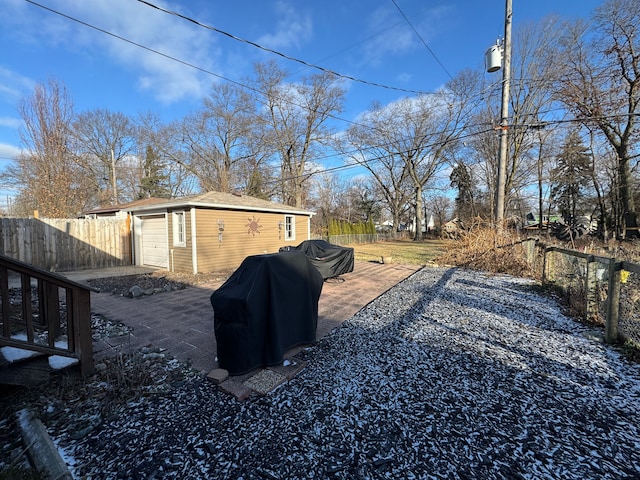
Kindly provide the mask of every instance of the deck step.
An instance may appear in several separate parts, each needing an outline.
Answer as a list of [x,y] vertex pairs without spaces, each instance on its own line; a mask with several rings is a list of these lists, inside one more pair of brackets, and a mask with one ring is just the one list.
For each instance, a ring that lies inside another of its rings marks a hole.
[[0,384],[18,386],[31,387],[35,387],[43,384],[49,380],[52,370],[49,364],[48,356],[44,355],[37,355],[20,361],[9,363],[3,360],[3,364],[0,368]]
[[32,387],[40,385],[48,381],[52,372],[59,371],[79,363],[77,359],[65,357],[57,355],[48,355],[32,351],[20,349],[13,347],[2,347],[0,350],[0,384],[18,386]]

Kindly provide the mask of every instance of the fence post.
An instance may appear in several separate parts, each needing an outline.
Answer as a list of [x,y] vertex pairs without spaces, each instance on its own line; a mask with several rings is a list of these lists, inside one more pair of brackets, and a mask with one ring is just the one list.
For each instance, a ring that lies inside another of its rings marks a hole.
[[554,271],[553,250],[549,249],[550,248],[545,248],[544,252],[543,265],[543,270],[542,283],[551,282],[555,281],[554,275]]
[[531,266],[533,266],[535,261],[535,254],[536,240],[532,238],[528,238],[525,242],[525,251],[527,263]]
[[605,329],[605,341],[610,344],[617,342],[618,336],[618,325],[619,303],[620,295],[621,265],[614,257],[610,259],[609,266],[608,294],[607,297],[607,315]]
[[595,262],[593,256],[592,256],[587,259],[587,265],[585,283],[586,309],[585,308],[586,322],[598,318],[598,285],[597,272],[598,262]]

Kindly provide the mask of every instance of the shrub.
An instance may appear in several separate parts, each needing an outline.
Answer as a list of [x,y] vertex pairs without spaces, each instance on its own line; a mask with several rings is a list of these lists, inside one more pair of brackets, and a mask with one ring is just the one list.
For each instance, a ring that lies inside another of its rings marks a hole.
[[328,227],[328,236],[343,235],[374,234],[376,233],[374,224],[372,220],[365,222],[361,222],[353,223],[345,221],[346,220],[330,219]]
[[531,266],[527,262],[523,253],[519,236],[515,233],[507,229],[499,231],[489,226],[478,224],[467,230],[460,232],[457,241],[451,243],[445,254],[438,258],[438,262],[496,273],[506,273],[518,276],[529,276],[533,274]]

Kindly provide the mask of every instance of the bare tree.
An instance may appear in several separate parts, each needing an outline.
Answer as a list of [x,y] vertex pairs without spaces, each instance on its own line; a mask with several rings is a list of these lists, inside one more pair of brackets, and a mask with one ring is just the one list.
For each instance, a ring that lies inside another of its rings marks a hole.
[[507,190],[519,194],[525,185],[529,184],[533,175],[537,170],[537,153],[545,147],[540,143],[548,140],[549,136],[537,134],[540,128],[544,128],[544,122],[553,106],[554,100],[552,86],[560,71],[557,60],[551,52],[557,51],[557,39],[561,30],[559,20],[551,15],[537,23],[533,23],[520,27],[516,35],[514,54],[512,61],[511,110],[513,114],[510,120],[510,160],[507,175]]
[[[605,194],[605,187],[607,180],[607,165],[611,165],[615,167],[608,170],[615,172],[616,161],[612,157],[610,150],[602,152],[596,151],[597,145],[595,139],[595,133],[588,128],[589,140],[590,165],[588,170],[588,174],[592,182],[594,191],[596,196],[598,233],[606,240],[609,238],[609,213],[606,206],[607,197]],[[618,206],[618,201],[613,203]]]
[[578,22],[568,27],[562,41],[563,49],[561,53],[565,69],[558,88],[559,98],[576,117],[587,127],[598,129],[615,153],[617,159],[616,176],[620,204],[615,215],[617,235],[624,235],[624,214],[636,212],[632,184],[632,159],[636,157],[636,146],[639,132],[637,118],[640,111],[640,4],[634,0],[609,0],[595,10],[591,24]]
[[24,206],[37,211],[42,217],[57,217],[62,218],[77,215],[88,206],[91,193],[83,173],[77,164],[71,146],[71,125],[74,117],[72,100],[63,84],[53,78],[45,84],[37,84],[32,96],[21,101],[17,107],[25,125],[20,134],[25,152],[2,175],[3,181],[18,187],[18,201]]
[[309,205],[316,213],[312,219],[312,224],[316,232],[326,236],[328,232],[329,221],[334,218],[340,218],[339,208],[340,204],[340,199],[346,197],[345,186],[337,174],[328,172],[323,172],[313,176],[310,180]]
[[380,219],[382,207],[382,202],[377,193],[377,189],[375,183],[372,178],[358,177],[349,182],[347,193],[352,212],[349,221],[352,222],[360,222],[365,223],[370,221],[375,223]]
[[490,209],[489,214],[489,218],[495,218],[495,200],[497,187],[498,165],[499,137],[493,128],[493,122],[496,117],[495,111],[491,109],[490,105],[486,105],[474,115],[472,125],[468,128],[467,133],[466,145],[471,153],[469,153],[475,163],[474,167],[477,174],[477,178],[484,183],[484,189],[490,199],[494,199],[489,203]]
[[[556,54],[560,27],[559,20],[554,17],[548,17],[539,22],[521,26],[514,35],[512,64],[511,68],[510,109],[507,166],[505,185],[505,205],[512,205],[520,203],[522,193],[535,176],[539,165],[537,161],[541,147],[540,142],[546,140],[545,136],[536,135],[538,130],[553,110],[554,98],[551,86],[560,73]],[[479,170],[486,183],[487,190],[494,198],[496,190],[499,136],[490,129],[498,127],[500,106],[498,89],[489,89],[486,105],[478,112],[474,123],[476,136],[468,141],[481,165]],[[495,205],[492,205],[492,217],[494,213]],[[515,212],[505,212],[505,215],[511,215]]]
[[[149,147],[155,156],[154,165],[149,166],[166,179],[167,192],[160,192],[164,195],[171,197],[188,195],[197,191],[197,178],[184,167],[186,155],[183,149],[182,136],[182,123],[163,124],[156,114],[147,113],[139,115],[136,121],[136,158],[148,160],[147,155]],[[143,162],[139,162],[135,184],[137,197],[145,196],[141,189],[146,173]]]
[[177,158],[184,167],[198,178],[201,189],[228,192],[237,190],[248,182],[240,176],[247,173],[247,164],[259,157],[250,148],[251,130],[255,124],[255,108],[251,98],[246,91],[235,85],[222,84],[213,86],[210,95],[204,99],[202,109],[186,117],[182,125],[181,138],[185,154]]
[[[376,152],[377,158],[387,166],[387,171],[399,187],[407,180],[410,181],[416,229],[414,240],[421,239],[424,213],[423,202],[423,190],[447,164],[451,150],[464,130],[470,112],[473,106],[473,95],[479,82],[475,73],[467,71],[462,73],[448,84],[446,88],[434,94],[402,99],[382,107],[376,106],[359,119],[358,124],[351,127],[347,137],[358,153],[352,157],[354,161],[368,165],[371,159],[370,152]],[[369,170],[375,175],[374,168],[369,165]],[[394,198],[401,189],[393,192]],[[377,181],[382,185],[387,179]]]
[[374,104],[371,110],[362,114],[348,129],[342,136],[337,137],[336,147],[349,163],[361,165],[368,170],[377,186],[392,217],[394,225],[397,229],[401,222],[401,215],[412,197],[412,193],[407,171],[407,166],[400,156],[394,154],[390,149],[390,145],[385,142],[384,129],[380,135],[379,128],[386,125],[387,113],[380,104]]
[[[552,204],[550,199],[551,189],[550,181],[551,173],[555,165],[554,160],[555,157],[554,152],[556,148],[555,141],[555,136],[553,131],[540,129],[536,132],[537,140],[535,150],[536,178],[537,190],[538,229],[541,234],[544,228],[543,217],[546,211],[549,216]],[[545,199],[547,201],[545,206]]]
[[452,210],[452,202],[450,198],[444,195],[437,195],[427,199],[427,206],[434,216],[435,223],[439,228],[447,222]]
[[73,133],[78,161],[86,171],[88,176],[95,181],[100,203],[118,204],[122,200],[131,200],[131,196],[120,198],[118,185],[119,181],[118,168],[125,163],[128,156],[129,165],[124,167],[128,170],[134,159],[130,158],[134,152],[135,143],[133,126],[129,118],[122,113],[114,112],[104,109],[98,109],[81,113],[73,123]]
[[342,111],[345,92],[333,74],[323,73],[304,78],[298,83],[286,83],[287,72],[279,68],[274,62],[256,65],[256,102],[261,105],[259,118],[263,137],[273,152],[278,158],[280,181],[279,195],[284,203],[298,207],[303,207],[307,193],[307,181],[309,177],[306,169],[309,163],[318,157],[321,145],[328,145],[333,131],[326,125],[332,116]]

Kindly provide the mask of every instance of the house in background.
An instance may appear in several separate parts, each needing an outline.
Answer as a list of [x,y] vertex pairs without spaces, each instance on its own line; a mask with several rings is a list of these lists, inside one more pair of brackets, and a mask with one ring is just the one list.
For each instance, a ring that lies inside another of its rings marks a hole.
[[102,218],[107,217],[126,218],[134,208],[158,204],[167,202],[167,199],[152,197],[150,198],[145,198],[133,201],[128,203],[102,207],[86,211],[81,215],[85,218]]
[[[524,230],[536,230],[540,228],[540,216],[536,213],[530,211],[526,214],[524,224]],[[561,221],[561,217],[559,214],[545,215],[543,213],[542,220],[542,228],[547,229],[550,223],[558,222]]]
[[311,239],[311,218],[315,213],[293,207],[239,194],[215,192],[174,199],[168,199],[127,207],[132,217],[134,264],[158,267],[171,271],[192,273],[207,272],[237,268],[247,256],[278,252],[280,247],[297,245],[303,241]]

